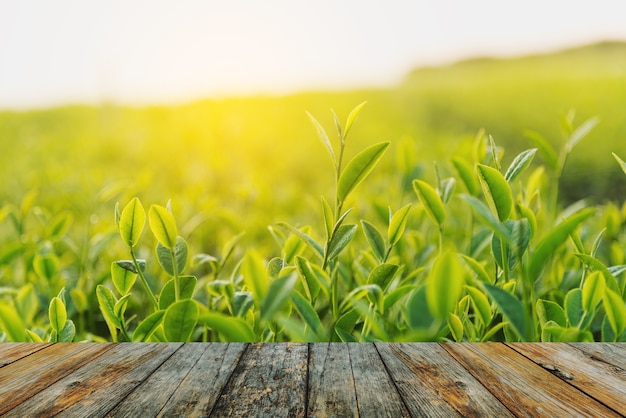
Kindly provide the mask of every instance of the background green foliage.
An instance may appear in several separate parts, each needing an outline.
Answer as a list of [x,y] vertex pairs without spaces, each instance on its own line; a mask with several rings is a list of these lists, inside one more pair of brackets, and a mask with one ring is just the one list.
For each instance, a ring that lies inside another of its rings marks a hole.
[[[217,339],[227,340],[534,339],[555,340],[618,339],[624,330],[623,227],[626,176],[611,154],[626,157],[626,120],[622,111],[626,98],[626,45],[607,43],[551,55],[507,60],[476,59],[447,67],[416,70],[394,88],[215,100],[165,107],[76,106],[25,112],[0,111],[0,202],[0,326],[5,340],[78,340]],[[372,158],[362,157],[360,167],[376,163],[366,180],[348,163],[368,148]],[[451,274],[458,278],[448,295],[441,286]],[[365,99],[367,103],[356,122],[348,115]],[[583,197],[587,202],[569,206]]]

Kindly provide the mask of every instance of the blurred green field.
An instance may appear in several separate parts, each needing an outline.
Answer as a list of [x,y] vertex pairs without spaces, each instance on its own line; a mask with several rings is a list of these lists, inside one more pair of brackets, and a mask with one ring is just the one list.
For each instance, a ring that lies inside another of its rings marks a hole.
[[[199,101],[182,105],[140,107],[111,105],[71,106],[41,110],[0,112],[0,203],[0,288],[21,285],[31,280],[23,275],[50,235],[50,227],[61,216],[72,216],[61,238],[54,242],[65,286],[91,289],[108,279],[110,262],[124,257],[124,247],[118,244],[114,215],[116,201],[123,205],[136,196],[147,205],[154,203],[165,205],[169,198],[182,235],[190,242],[190,254],[217,254],[228,239],[245,231],[237,259],[250,247],[269,258],[279,251],[266,227],[280,221],[322,228],[320,196],[331,196],[336,174],[306,112],[312,114],[332,133],[332,107],[343,121],[354,105],[368,101],[348,139],[347,158],[371,143],[390,140],[391,146],[365,185],[356,190],[349,203],[358,218],[385,220],[388,205],[396,209],[416,200],[410,181],[417,178],[435,182],[435,159],[442,178],[455,174],[449,159],[454,155],[468,155],[477,132],[482,129],[507,151],[502,164],[506,167],[517,153],[533,146],[523,133],[529,129],[539,132],[559,150],[563,142],[561,124],[565,114],[575,109],[575,126],[596,115],[601,121],[571,154],[562,177],[560,195],[562,206],[584,197],[600,204],[610,199],[620,205],[626,195],[626,179],[610,152],[626,157],[626,43],[604,43],[557,53],[512,59],[475,59],[444,67],[418,69],[408,74],[403,82],[390,88],[332,92],[308,92],[281,97],[254,97]],[[25,261],[20,270],[15,261],[18,252]],[[49,298],[57,293],[60,285],[49,289]]]

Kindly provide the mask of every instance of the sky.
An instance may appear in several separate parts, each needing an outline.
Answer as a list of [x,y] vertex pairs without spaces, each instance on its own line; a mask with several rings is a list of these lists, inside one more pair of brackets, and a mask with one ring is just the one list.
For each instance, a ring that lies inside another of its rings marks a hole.
[[146,0],[0,0],[0,109],[21,109],[54,106],[59,104],[110,102],[136,104],[183,102],[200,98],[255,94],[283,94],[304,90],[386,86],[399,82],[411,69],[425,65],[440,65],[475,56],[512,56],[551,51],[602,40],[626,40],[626,5],[620,0],[527,0],[523,1],[485,0],[315,0],[180,0],[176,1]]

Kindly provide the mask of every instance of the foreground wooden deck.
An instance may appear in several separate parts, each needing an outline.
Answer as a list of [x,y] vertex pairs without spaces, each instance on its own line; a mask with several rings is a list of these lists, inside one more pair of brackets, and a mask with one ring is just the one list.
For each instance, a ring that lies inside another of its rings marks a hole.
[[0,416],[22,417],[73,416],[149,417],[154,416],[266,416],[270,417],[385,416],[391,417],[414,416],[533,416],[559,417],[580,416],[608,417],[626,415],[626,344],[545,344],[531,343],[441,344],[433,343],[321,344],[245,344],[241,343],[103,344],[90,343],[58,344],[0,343]]

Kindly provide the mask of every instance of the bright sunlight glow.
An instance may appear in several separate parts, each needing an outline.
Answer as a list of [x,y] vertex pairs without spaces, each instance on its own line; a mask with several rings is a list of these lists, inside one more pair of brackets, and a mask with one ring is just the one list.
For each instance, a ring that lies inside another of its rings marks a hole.
[[331,89],[394,84],[415,66],[446,63],[477,55],[511,55],[551,50],[606,39],[626,39],[621,1],[599,0],[594,2],[533,0],[522,2],[444,0],[438,1],[375,0],[309,1],[280,0],[260,1],[249,0],[217,1],[184,0],[177,2],[138,0],[131,1],[115,0],[104,2],[30,0],[21,2],[0,0],[0,108],[20,108],[64,103],[113,101],[133,104],[180,101],[212,96],[270,93],[277,94],[307,89]]

